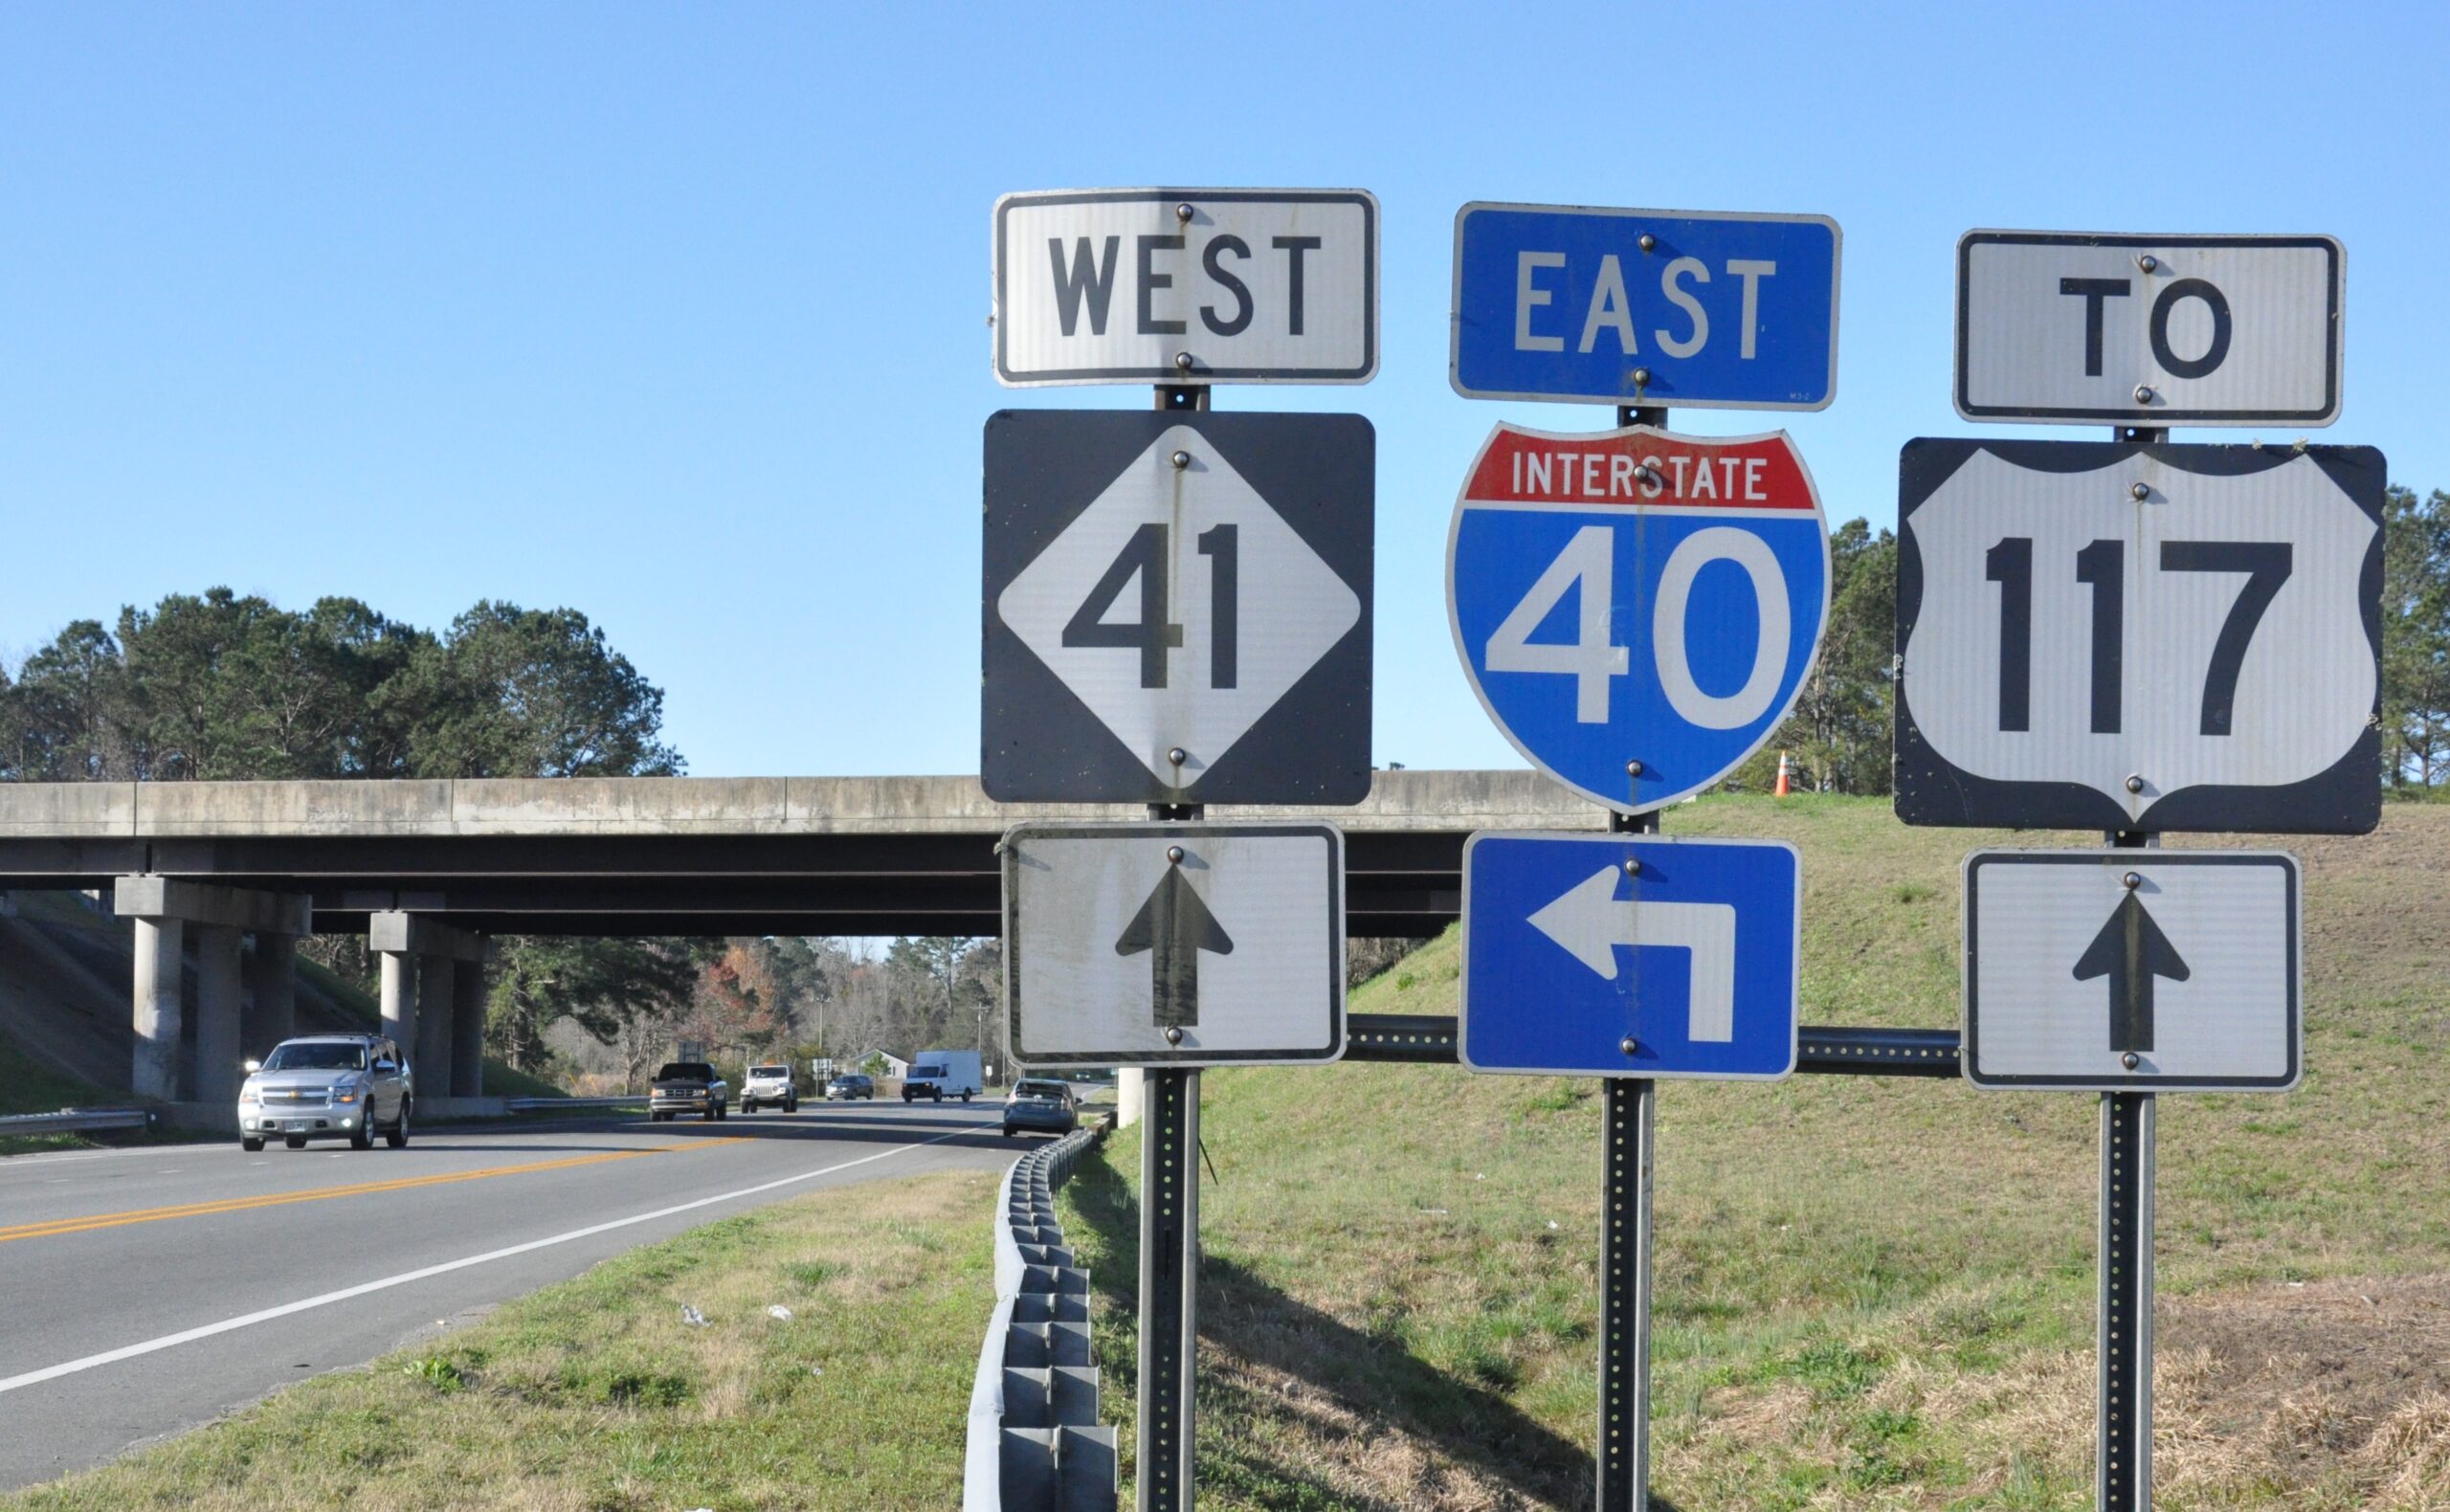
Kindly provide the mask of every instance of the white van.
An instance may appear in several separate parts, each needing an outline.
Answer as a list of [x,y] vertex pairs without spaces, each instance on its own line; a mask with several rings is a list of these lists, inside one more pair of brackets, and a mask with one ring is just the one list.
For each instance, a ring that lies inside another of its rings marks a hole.
[[902,1086],[902,1099],[906,1103],[924,1095],[938,1102],[950,1095],[966,1102],[984,1090],[982,1057],[976,1051],[928,1050],[913,1055]]

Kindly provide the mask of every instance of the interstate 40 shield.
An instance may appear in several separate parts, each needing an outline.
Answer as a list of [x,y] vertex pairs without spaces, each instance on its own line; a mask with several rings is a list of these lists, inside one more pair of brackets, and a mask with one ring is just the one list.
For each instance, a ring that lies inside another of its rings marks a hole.
[[1448,567],[1450,622],[1459,657],[1483,706],[1513,746],[1544,771],[1592,800],[1628,813],[1652,811],[1713,785],[1759,748],[1788,714],[1815,660],[1827,617],[1830,579],[1829,541],[1815,486],[1785,433],[1745,437],[1689,437],[1648,427],[1558,435],[1500,424],[1475,460],[1453,515]]

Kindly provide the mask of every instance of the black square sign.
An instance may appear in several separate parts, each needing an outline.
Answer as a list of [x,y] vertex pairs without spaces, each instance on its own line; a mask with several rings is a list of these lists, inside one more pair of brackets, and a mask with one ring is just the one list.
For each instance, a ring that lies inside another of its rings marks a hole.
[[1352,804],[1370,791],[1374,431],[1364,417],[1339,414],[1005,411],[986,424],[981,776],[988,796],[1002,802]]

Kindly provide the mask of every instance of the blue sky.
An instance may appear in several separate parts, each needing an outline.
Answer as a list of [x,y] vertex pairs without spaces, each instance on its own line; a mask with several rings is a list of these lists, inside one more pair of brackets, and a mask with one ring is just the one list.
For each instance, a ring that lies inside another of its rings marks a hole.
[[1949,408],[1953,245],[1967,228],[2333,233],[2349,246],[2346,405],[2325,440],[2382,446],[2398,481],[2449,488],[2450,199],[2439,103],[2450,12],[2439,4],[1862,7],[1818,5],[54,6],[0,6],[0,494],[11,524],[0,562],[0,650],[19,656],[73,619],[221,583],[298,607],[335,591],[436,626],[480,596],[583,608],[667,695],[668,733],[701,774],[975,770],[980,426],[1003,405],[1145,407],[1146,389],[1004,390],[989,369],[989,207],[1009,189],[1147,184],[1366,187],[1384,207],[1384,366],[1365,388],[1227,390],[1225,407],[1359,411],[1379,434],[1376,756],[1415,766],[1516,765],[1454,664],[1440,579],[1446,523],[1463,469],[1494,421],[1596,429],[1604,410],[1464,401],[1444,377],[1452,215],[1468,199],[1823,213],[1844,228],[1838,402],[1815,415],[1687,411],[1690,432],[1792,431],[1834,518],[1893,519],[1897,448],[1911,435],[1968,433]]

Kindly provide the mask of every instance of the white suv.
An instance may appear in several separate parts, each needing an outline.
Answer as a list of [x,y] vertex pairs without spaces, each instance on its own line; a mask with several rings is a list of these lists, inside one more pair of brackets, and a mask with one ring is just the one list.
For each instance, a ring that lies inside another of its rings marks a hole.
[[790,1066],[784,1063],[748,1066],[740,1096],[740,1110],[746,1115],[761,1106],[779,1107],[787,1113],[796,1113],[798,1095]]
[[393,1149],[408,1145],[413,1078],[395,1042],[375,1034],[350,1034],[305,1036],[280,1042],[261,1064],[250,1060],[237,1109],[243,1149],[260,1152],[268,1137],[278,1137],[292,1149],[303,1148],[314,1138],[346,1138],[354,1148],[368,1149],[378,1130]]

